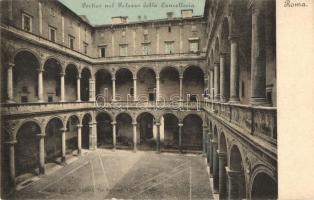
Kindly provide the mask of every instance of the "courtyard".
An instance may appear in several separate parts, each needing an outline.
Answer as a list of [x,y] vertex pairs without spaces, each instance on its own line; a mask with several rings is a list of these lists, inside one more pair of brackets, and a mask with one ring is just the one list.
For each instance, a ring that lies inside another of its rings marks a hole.
[[28,182],[25,187],[18,188],[11,198],[36,199],[181,199],[211,199],[213,198],[209,183],[209,177],[206,168],[206,164],[203,157],[198,154],[181,154],[163,153],[159,154],[151,151],[140,151],[136,152],[120,150],[116,151],[101,149],[92,152],[88,151],[84,152],[82,156],[70,159],[65,167],[55,166],[47,171],[46,175]]

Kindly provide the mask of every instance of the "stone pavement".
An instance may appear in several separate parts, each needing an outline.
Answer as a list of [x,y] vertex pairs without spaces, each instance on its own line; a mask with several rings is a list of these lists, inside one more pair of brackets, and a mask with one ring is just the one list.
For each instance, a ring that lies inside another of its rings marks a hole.
[[87,153],[74,162],[69,164],[65,167],[51,174],[42,176],[41,179],[31,184],[25,188],[16,192],[12,198],[43,199],[172,199],[176,199],[180,200],[189,199],[211,199],[213,198],[209,183],[209,179],[204,160],[200,155],[182,155],[166,153],[157,154],[156,152],[139,151],[135,153],[128,151],[119,150],[114,152],[111,150],[100,149],[96,151]]

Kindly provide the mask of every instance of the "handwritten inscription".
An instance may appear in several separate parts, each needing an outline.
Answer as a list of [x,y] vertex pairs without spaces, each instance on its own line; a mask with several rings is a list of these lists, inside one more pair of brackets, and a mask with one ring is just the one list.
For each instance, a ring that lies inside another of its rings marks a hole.
[[306,7],[308,7],[308,5],[304,2],[293,0],[285,0],[284,5],[284,7],[291,8]]

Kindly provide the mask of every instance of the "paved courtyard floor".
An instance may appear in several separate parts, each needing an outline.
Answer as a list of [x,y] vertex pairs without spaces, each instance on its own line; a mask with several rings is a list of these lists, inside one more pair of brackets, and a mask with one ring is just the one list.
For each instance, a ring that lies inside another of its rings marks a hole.
[[77,160],[54,172],[43,176],[40,179],[15,193],[13,198],[42,199],[169,199],[173,200],[196,199],[211,199],[213,198],[209,183],[209,178],[206,169],[206,165],[201,155],[184,155],[165,153],[158,154],[155,152],[139,151],[135,153],[131,151],[118,150],[114,152],[111,150],[100,149],[95,151],[86,153]]

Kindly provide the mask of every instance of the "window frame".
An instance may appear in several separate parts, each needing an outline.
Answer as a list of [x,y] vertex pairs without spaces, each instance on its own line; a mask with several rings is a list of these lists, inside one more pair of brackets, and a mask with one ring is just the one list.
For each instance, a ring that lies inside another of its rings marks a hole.
[[[27,14],[23,12],[22,15],[22,30],[29,32],[32,32],[33,31],[32,22],[32,16]],[[31,30],[27,30],[23,27],[25,27],[25,18],[23,17],[28,17],[29,19],[29,29]]]
[[[74,50],[74,45],[75,37],[71,35],[68,35],[68,44],[69,46],[68,47],[73,50]],[[71,47],[71,41],[73,41],[73,47]]]
[[[175,54],[174,45],[174,41],[165,41],[165,54]],[[167,47],[172,47],[170,48]],[[169,53],[168,51],[169,49]]]
[[[124,56],[122,57],[128,56],[128,44],[120,44],[119,47],[119,56]],[[121,50],[124,49],[124,51]],[[126,55],[121,55],[124,54]]]
[[[54,27],[49,25],[49,29],[48,27],[49,31],[49,40],[51,41],[56,43],[57,41],[57,29]],[[51,35],[52,37],[51,32],[51,30],[55,31],[54,32],[54,41],[53,41]]]
[[[107,46],[105,45],[97,47],[99,48],[99,58],[103,58],[107,57],[107,53],[106,55],[107,50]],[[103,52],[105,52],[103,57],[102,55],[102,49],[106,50]]]

